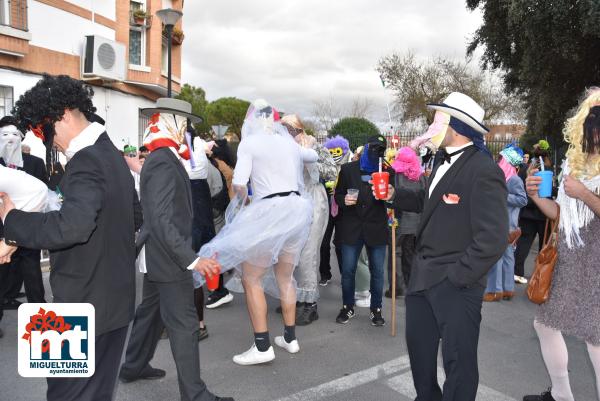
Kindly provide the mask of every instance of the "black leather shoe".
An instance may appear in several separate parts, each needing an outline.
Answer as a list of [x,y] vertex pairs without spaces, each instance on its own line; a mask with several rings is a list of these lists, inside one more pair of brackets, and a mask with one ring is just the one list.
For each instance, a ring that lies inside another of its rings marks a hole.
[[17,310],[22,303],[22,302],[19,301],[15,299],[11,299],[9,300],[5,300],[5,302],[3,304],[3,308],[6,310]]
[[119,379],[124,383],[128,383],[133,382],[139,380],[154,380],[159,379],[165,377],[166,373],[165,371],[161,369],[153,368],[149,365],[144,368],[139,376],[135,377],[124,374],[122,370],[119,375]]
[[199,329],[198,336],[198,341],[201,341],[209,337],[209,334],[207,330],[207,329],[206,325],[205,327]]
[[523,401],[556,401],[551,394],[551,389],[548,389],[548,390],[544,392],[540,395],[528,395],[523,397]]
[[319,316],[317,310],[317,304],[315,303],[310,305],[306,305],[301,309],[299,314],[297,314],[296,319],[296,326],[305,326],[310,324],[314,321],[318,320]]

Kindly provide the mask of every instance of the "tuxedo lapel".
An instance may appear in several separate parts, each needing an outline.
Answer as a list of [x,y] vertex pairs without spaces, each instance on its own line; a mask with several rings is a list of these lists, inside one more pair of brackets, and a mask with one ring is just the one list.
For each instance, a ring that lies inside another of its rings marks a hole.
[[435,168],[428,182],[426,196],[428,196],[423,212],[419,229],[417,234],[417,238],[419,237],[424,229],[427,225],[433,213],[442,200],[442,197],[458,175],[466,163],[478,150],[474,148],[467,149],[462,155],[450,168],[439,181],[433,190],[430,197],[429,192],[430,186],[441,163]]

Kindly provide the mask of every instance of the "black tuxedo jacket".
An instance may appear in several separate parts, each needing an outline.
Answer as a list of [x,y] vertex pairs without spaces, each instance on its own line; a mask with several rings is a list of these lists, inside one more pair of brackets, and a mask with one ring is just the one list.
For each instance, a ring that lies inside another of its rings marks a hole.
[[134,314],[135,290],[135,237],[136,224],[141,226],[141,220],[134,218],[134,211],[138,205],[132,176],[121,154],[104,132],[96,143],[81,150],[68,162],[60,187],[64,200],[60,210],[48,213],[28,213],[16,210],[10,212],[5,220],[4,234],[7,241],[17,245],[35,249],[50,249],[51,268],[50,281],[55,302],[80,303],[94,304],[96,316],[96,336],[128,325]]
[[[353,161],[341,166],[335,193],[335,200],[339,207],[339,212],[335,224],[335,235],[336,243],[348,245],[355,245],[362,238],[368,246],[388,245],[388,222],[386,206],[385,202],[374,198],[371,185],[362,181],[359,161]],[[344,200],[349,188],[359,189],[358,204],[351,206],[346,206]],[[394,179],[392,174],[390,182]]]
[[[411,273],[408,291],[413,293],[427,289],[447,278],[458,287],[469,287],[477,284],[486,286],[486,275],[507,248],[508,226],[507,193],[504,175],[490,157],[472,147],[467,149],[445,174],[437,184],[429,198],[429,186],[437,171],[436,165],[425,189],[416,191],[400,187],[396,189],[393,201],[394,207],[405,211],[422,212],[421,222],[417,234],[417,251]],[[458,195],[461,200],[456,204],[451,204],[444,200],[444,195]]]
[[140,195],[144,218],[144,223],[137,244],[139,250],[145,244],[146,267],[149,280],[159,282],[172,282],[190,279],[192,274],[187,268],[197,257],[192,248],[192,225],[193,219],[191,189],[189,177],[180,161],[170,148],[162,148],[154,151],[148,156],[142,168],[140,186]]

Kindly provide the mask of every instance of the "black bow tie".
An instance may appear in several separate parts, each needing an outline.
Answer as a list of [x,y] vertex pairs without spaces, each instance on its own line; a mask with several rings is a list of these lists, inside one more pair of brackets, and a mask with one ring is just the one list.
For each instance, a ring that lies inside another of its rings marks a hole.
[[448,153],[445,149],[440,152],[440,159],[442,160],[442,164],[447,163],[451,164],[452,157],[453,157],[462,153],[469,148],[471,147],[469,146],[466,147],[458,150],[452,153]]

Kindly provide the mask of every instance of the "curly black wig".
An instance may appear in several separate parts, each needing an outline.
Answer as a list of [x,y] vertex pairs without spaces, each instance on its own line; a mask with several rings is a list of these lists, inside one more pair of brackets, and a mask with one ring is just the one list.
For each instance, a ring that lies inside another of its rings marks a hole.
[[42,125],[52,125],[63,117],[65,109],[77,109],[85,115],[88,120],[92,120],[96,109],[92,104],[93,89],[82,82],[65,75],[54,76],[44,75],[42,79],[33,87],[23,94],[16,103],[12,111],[13,116],[19,121],[19,128],[25,130]]

